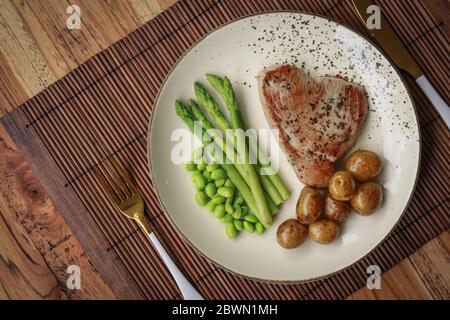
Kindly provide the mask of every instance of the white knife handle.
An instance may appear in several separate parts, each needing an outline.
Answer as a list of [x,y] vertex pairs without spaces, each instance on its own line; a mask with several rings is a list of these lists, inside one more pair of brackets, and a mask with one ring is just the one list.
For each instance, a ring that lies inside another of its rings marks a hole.
[[185,277],[181,271],[178,268],[166,251],[154,233],[153,232],[148,235],[150,240],[173,277],[179,288],[181,292],[184,299],[187,300],[204,300],[203,298]]
[[420,76],[420,77],[416,79],[416,83],[419,85],[422,90],[426,95],[430,101],[435,107],[443,119],[447,126],[447,128],[450,128],[450,109],[446,102],[442,98],[434,88],[424,74]]

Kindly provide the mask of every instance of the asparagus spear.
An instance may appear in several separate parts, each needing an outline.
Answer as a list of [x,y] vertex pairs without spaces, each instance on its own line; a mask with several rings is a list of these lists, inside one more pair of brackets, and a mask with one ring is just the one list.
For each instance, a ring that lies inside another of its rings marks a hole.
[[[215,101],[207,91],[198,83],[195,84],[196,95],[216,121],[217,126],[222,130],[225,131],[232,128],[226,118],[224,117]],[[281,204],[284,200],[270,180],[267,175],[260,175],[260,167],[256,164],[255,172],[259,177],[262,187],[273,201],[275,205]],[[249,154],[247,150],[245,139],[243,135],[237,134],[235,144],[238,156],[238,161],[242,162],[242,155],[245,163],[250,163],[249,158]],[[231,112],[231,116],[233,123],[238,123],[240,126],[240,116],[236,117],[235,112]],[[250,180],[249,172],[244,172],[240,171],[246,181]],[[238,150],[239,147],[245,150]],[[236,104],[233,105],[237,108]]]
[[206,74],[206,77],[209,82],[219,93],[223,99],[230,113],[231,123],[233,128],[238,129],[245,129],[245,126],[242,120],[235,96],[234,90],[233,90],[230,82],[227,77],[223,79],[218,76],[210,74]]
[[[230,113],[231,121],[233,128],[245,130],[245,124],[244,124],[239,110],[231,83],[227,77],[221,78],[215,75],[207,74],[206,77],[209,82],[219,93],[223,99]],[[277,189],[283,200],[287,200],[290,195],[289,191],[277,173],[271,175],[267,175],[273,185]],[[256,154],[259,162],[263,167],[269,167],[270,163],[267,157],[263,151],[255,145],[250,145],[251,152]]]
[[[254,166],[249,163],[248,153],[245,149],[245,141],[242,135],[238,135],[236,138],[240,143],[236,145],[239,146],[244,147],[244,152],[239,152],[237,155],[239,164],[237,164],[237,170],[241,165],[244,170],[240,173],[247,182],[253,193],[258,210],[259,221],[264,224],[271,224],[272,220],[266,199],[256,171]],[[223,115],[213,97],[204,89],[200,83],[195,82],[194,86],[195,92],[197,97],[213,118],[214,121],[219,128],[225,131],[231,128],[227,120]],[[244,165],[240,160],[243,155],[244,159]]]
[[272,215],[274,215],[278,213],[279,212],[279,208],[273,201],[270,197],[267,197],[267,198],[269,209]]
[[[220,165],[226,172],[228,176],[233,183],[239,191],[252,212],[257,212],[257,208],[251,191],[249,187],[241,176],[233,164],[228,164],[224,163]],[[195,119],[189,112],[182,102],[176,99],[175,105],[176,113],[181,120],[187,125],[191,132],[195,133],[194,132],[194,123],[197,120],[202,123],[202,131],[195,131],[200,136],[197,136],[204,145],[210,143],[209,139],[205,139],[206,135],[204,131],[204,123],[207,127],[209,123],[207,119],[199,118]]]
[[[202,112],[195,101],[191,99],[188,100],[188,105],[191,109],[193,115],[197,120],[201,122],[203,131],[204,130],[208,130],[213,128],[211,124]],[[273,216],[274,214],[278,213],[279,209],[274,202],[269,196],[267,199],[270,212],[271,212]],[[249,205],[250,209],[254,212],[255,207],[254,202],[254,200],[252,204],[253,205]],[[247,198],[251,198],[252,201],[253,197],[250,191],[250,196]],[[246,186],[249,192],[250,190],[246,184]],[[244,199],[248,203],[245,196]],[[238,189],[241,193],[242,195],[242,191]],[[229,166],[231,165],[227,165],[225,166]],[[233,179],[232,182],[234,183]]]
[[[202,122],[202,127],[206,130],[213,128],[211,124],[204,115],[194,100],[190,99],[188,101],[189,108],[190,107],[193,114],[198,120]],[[271,213],[278,212],[278,208],[276,206],[282,202],[281,197],[277,198],[273,200],[274,196],[272,195],[271,197],[268,193],[269,197],[270,198],[267,198],[269,209]],[[266,182],[270,183],[271,182],[267,179],[261,179],[261,183],[264,187]],[[270,191],[269,187],[266,187],[265,190],[268,194],[267,189],[269,189]],[[272,188],[271,186],[271,190],[274,190],[273,186]]]
[[[217,118],[217,124],[220,129],[224,130],[231,129],[231,127],[226,118],[222,115],[216,102],[204,88],[198,83],[196,83],[195,88],[197,96],[201,102],[205,104],[206,109],[212,114],[214,118]],[[238,109],[233,89],[231,87],[231,83],[228,82],[231,90],[227,90],[228,94],[221,94],[230,112],[232,126],[235,130],[240,129],[244,130],[244,125]],[[268,176],[259,174],[261,169],[257,164],[256,169],[264,189],[277,206],[285,200],[278,191]],[[246,148],[245,138],[240,135],[236,135],[239,142],[238,146],[245,146],[244,155],[248,157],[248,152]],[[213,82],[214,82],[213,87],[217,86],[224,81],[218,77],[209,75],[207,75],[208,80],[212,83],[208,77],[212,78]],[[225,90],[225,84],[220,86],[220,88]],[[251,147],[255,147],[252,144]]]
[[275,205],[280,205],[284,200],[280,194],[272,183],[267,175],[260,175],[261,169],[259,165],[256,165],[257,173],[259,177],[264,190],[265,190]]
[[[195,101],[189,98],[188,103],[188,104],[194,116],[201,122],[204,129],[205,130],[213,129],[212,125],[200,109]],[[248,175],[247,168],[236,163],[236,167],[244,179],[248,184]],[[214,139],[223,140],[222,136],[213,132],[210,133],[213,134],[212,138]],[[238,158],[233,155],[231,155],[235,158],[229,159],[232,160],[236,159]],[[221,112],[219,116],[222,116]],[[225,121],[226,123],[226,118]],[[222,120],[217,120],[220,121]]]
[[[261,223],[266,227],[270,226],[272,223],[272,219],[268,205],[255,169],[252,164],[244,163],[236,163],[235,167],[241,174],[247,183],[252,192],[258,210],[254,211]],[[195,116],[201,121],[202,125],[205,129],[209,129],[213,126],[204,115],[193,100],[190,100],[190,107]],[[212,137],[218,146],[224,151],[228,158],[232,159],[236,159],[236,152],[227,148],[224,140],[221,135],[214,133]],[[218,118],[222,117],[226,120],[218,109],[214,109],[212,114]],[[215,103],[210,95],[207,103]]]
[[[225,117],[220,110],[219,107],[214,99],[204,87],[199,83],[195,81],[194,87],[196,95],[200,102],[204,105],[206,110],[211,114],[218,128],[225,132],[230,129],[233,129]],[[256,164],[256,168],[252,166],[257,176],[259,176],[263,188],[276,204],[277,205],[281,204],[284,200],[283,198],[272,183],[267,175],[259,175],[260,169]],[[236,149],[238,152],[238,159],[242,164],[242,157],[244,157],[244,162],[250,164],[249,157],[249,153],[247,149],[245,139],[243,135],[237,134],[235,144],[236,148],[240,147],[244,149],[243,151]],[[241,125],[239,114],[236,118],[236,112],[231,112],[231,117],[234,124]],[[250,177],[251,171],[247,172],[241,172],[242,177],[247,180],[252,178]],[[245,130],[242,128],[233,128],[236,129],[240,129]],[[237,104],[233,105],[237,108]]]

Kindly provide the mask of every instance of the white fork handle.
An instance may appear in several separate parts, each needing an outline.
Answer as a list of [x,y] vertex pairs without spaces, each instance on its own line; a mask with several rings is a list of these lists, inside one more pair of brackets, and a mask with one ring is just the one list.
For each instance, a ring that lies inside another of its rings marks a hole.
[[420,77],[416,79],[416,83],[417,83],[440,114],[447,126],[447,128],[450,128],[450,108],[434,88],[424,74],[420,76]]
[[184,299],[187,300],[204,300],[203,298],[191,284],[186,278],[183,274],[178,268],[164,248],[154,233],[153,232],[149,234],[149,238],[155,248],[164,262],[173,277],[179,288],[181,292]]

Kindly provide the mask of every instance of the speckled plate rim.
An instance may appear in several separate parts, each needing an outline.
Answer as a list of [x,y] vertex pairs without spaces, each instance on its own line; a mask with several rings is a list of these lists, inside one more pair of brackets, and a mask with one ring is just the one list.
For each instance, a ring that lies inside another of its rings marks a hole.
[[[275,10],[271,11],[259,12],[242,16],[229,21],[208,32],[190,46],[180,57],[168,72],[158,90],[158,93],[153,104],[154,109],[151,112],[147,133],[147,155],[149,175],[154,187],[157,196],[165,214],[176,231],[197,253],[215,265],[233,274],[243,278],[265,283],[282,284],[301,284],[319,280],[323,280],[339,273],[353,266],[365,258],[387,240],[392,231],[396,228],[403,217],[410,204],[417,185],[421,165],[422,151],[422,138],[419,125],[420,125],[415,102],[409,88],[406,83],[399,69],[388,55],[378,47],[378,45],[368,37],[355,28],[348,26],[333,18],[310,12],[298,10]],[[367,253],[349,264],[333,272],[321,276],[300,280],[279,280],[263,279],[243,274],[222,265],[220,263],[209,257],[196,247],[184,234],[177,225],[169,213],[159,193],[159,190],[153,173],[150,152],[150,140],[155,109],[158,104],[162,90],[165,86],[168,80],[178,65],[185,57],[190,52],[201,42],[207,37],[213,33],[235,22],[252,17],[278,13],[300,14],[318,17],[331,21],[355,33],[371,44],[379,53],[383,55],[395,71],[404,87],[413,107],[414,115],[417,124],[418,140],[418,160],[414,183],[405,206],[397,221],[393,226],[379,242],[369,249]]]

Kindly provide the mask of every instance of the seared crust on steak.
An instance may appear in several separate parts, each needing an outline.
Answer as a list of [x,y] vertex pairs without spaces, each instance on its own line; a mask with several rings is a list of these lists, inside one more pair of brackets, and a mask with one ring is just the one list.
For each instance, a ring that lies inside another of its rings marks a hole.
[[354,144],[367,113],[367,101],[364,88],[357,84],[346,81],[339,76],[335,77],[326,76],[314,78],[306,74],[303,70],[291,65],[282,65],[264,69],[258,76],[258,88],[266,117],[272,129],[278,129],[280,143],[290,162],[296,171],[299,178],[305,184],[316,187],[325,187],[334,172],[334,162],[343,156]]

